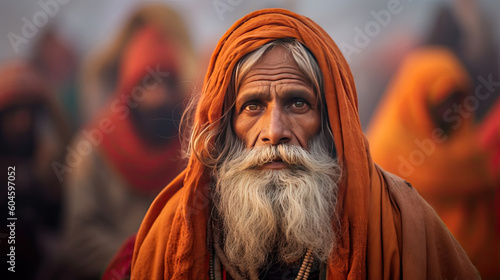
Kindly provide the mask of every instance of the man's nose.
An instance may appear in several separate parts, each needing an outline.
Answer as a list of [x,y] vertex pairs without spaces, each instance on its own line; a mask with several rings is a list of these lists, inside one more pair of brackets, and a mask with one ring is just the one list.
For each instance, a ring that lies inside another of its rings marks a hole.
[[286,114],[283,109],[276,106],[271,106],[267,108],[265,113],[265,117],[261,119],[262,123],[262,129],[260,135],[260,142],[263,144],[272,145],[276,145],[290,142],[292,138],[292,133],[290,127],[290,123],[286,116]]

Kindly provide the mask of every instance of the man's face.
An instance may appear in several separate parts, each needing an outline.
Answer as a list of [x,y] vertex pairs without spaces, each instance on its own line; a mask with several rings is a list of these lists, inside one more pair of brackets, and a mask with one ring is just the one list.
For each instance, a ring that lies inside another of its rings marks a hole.
[[[280,144],[297,145],[307,149],[309,141],[320,132],[321,119],[315,91],[302,73],[290,54],[282,47],[276,47],[266,53],[261,58],[242,79],[237,95],[235,109],[233,115],[233,128],[238,138],[242,140],[247,148],[251,148],[266,145],[276,145]],[[271,169],[280,169],[286,166],[281,162],[271,162],[263,167]]]
[[312,250],[317,259],[325,262],[335,244],[335,235],[332,224],[335,219],[335,211],[337,183],[340,176],[340,169],[336,161],[328,151],[332,144],[328,135],[321,133],[321,120],[317,96],[314,89],[302,73],[290,54],[282,46],[277,46],[270,50],[243,76],[237,93],[232,125],[237,137],[230,137],[224,146],[229,150],[217,168],[215,178],[214,204],[222,220],[224,240],[224,251],[228,260],[242,271],[249,271],[253,268],[263,267],[267,260],[275,255],[280,262],[290,264],[299,260],[307,250]]

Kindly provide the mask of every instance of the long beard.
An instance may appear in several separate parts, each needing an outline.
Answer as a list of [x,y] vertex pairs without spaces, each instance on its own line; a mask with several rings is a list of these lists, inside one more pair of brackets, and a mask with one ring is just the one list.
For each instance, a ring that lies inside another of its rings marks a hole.
[[[242,271],[261,268],[272,251],[280,262],[293,263],[300,259],[308,249],[312,249],[314,256],[321,261],[326,261],[336,242],[333,225],[337,220],[335,213],[337,183],[340,176],[340,169],[337,163],[328,153],[327,145],[323,136],[317,136],[310,144],[310,152],[300,147],[284,145],[257,147],[248,151],[240,141],[235,141],[234,147],[217,171],[217,178],[214,201],[217,210],[222,219],[224,242],[224,251],[228,260]],[[274,170],[259,168],[264,164],[274,160],[282,160],[288,168]]]

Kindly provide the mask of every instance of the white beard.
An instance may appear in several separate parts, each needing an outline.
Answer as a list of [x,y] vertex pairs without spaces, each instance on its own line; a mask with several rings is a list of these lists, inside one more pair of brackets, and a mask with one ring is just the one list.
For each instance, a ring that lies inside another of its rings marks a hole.
[[[228,156],[222,163],[215,174],[217,179],[214,200],[218,215],[222,218],[224,241],[224,251],[228,260],[243,272],[262,267],[271,252],[275,253],[279,260],[290,264],[300,259],[308,249],[312,249],[313,256],[321,261],[326,261],[335,245],[336,239],[332,223],[337,222],[335,214],[337,183],[340,177],[340,169],[336,161],[328,154],[323,136],[318,136],[310,143],[310,152],[298,146],[285,145],[256,147],[248,151],[238,139]],[[260,169],[261,165],[280,158],[289,167],[282,169]]]

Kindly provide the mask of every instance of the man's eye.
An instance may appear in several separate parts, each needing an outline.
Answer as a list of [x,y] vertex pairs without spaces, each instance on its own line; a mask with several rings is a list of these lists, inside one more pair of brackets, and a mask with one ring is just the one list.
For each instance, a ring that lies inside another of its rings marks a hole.
[[259,110],[260,108],[260,106],[256,104],[250,104],[246,106],[245,109],[245,110],[252,111]]
[[306,104],[304,101],[295,101],[292,103],[292,107],[293,106],[297,108],[301,108],[307,105]]

